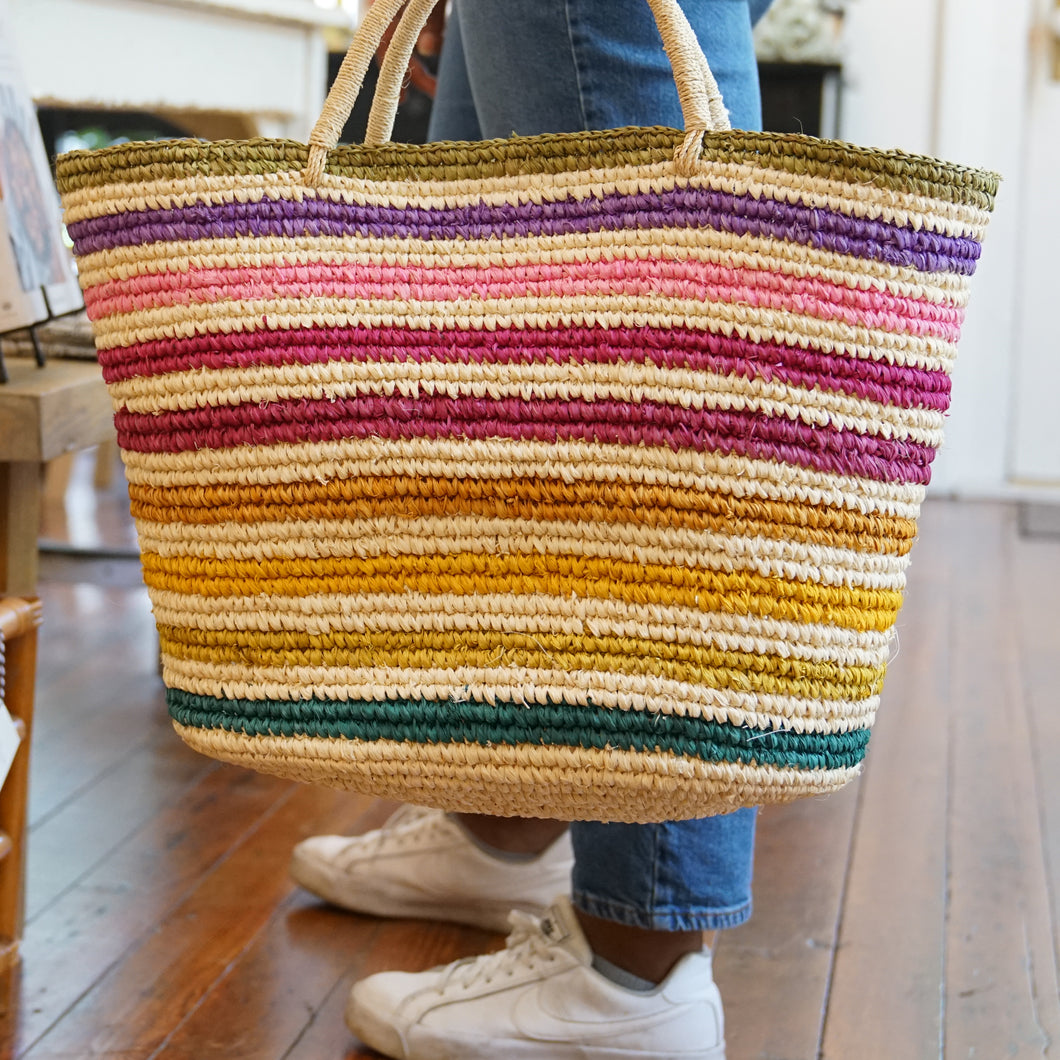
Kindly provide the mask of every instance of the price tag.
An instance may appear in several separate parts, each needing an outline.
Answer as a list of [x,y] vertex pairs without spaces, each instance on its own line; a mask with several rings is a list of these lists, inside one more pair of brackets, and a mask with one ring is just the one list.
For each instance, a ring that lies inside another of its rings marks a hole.
[[6,707],[0,703],[0,787],[2,787],[18,749],[21,739],[19,731]]

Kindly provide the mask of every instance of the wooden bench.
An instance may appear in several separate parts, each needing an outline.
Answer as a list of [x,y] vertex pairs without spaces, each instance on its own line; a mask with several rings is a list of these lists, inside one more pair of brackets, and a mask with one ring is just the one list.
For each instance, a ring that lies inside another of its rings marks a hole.
[[113,440],[112,408],[98,365],[92,361],[50,360],[43,369],[27,358],[11,358],[8,362],[9,382],[0,386],[0,592],[25,597],[35,596],[37,580],[37,554],[44,464],[71,452]]
[[36,661],[36,634],[41,609],[36,599],[40,518],[44,464],[65,454],[113,439],[112,409],[98,365],[91,361],[51,360],[41,369],[30,359],[12,358],[7,362],[9,382],[0,386],[0,633],[0,657],[5,669],[4,701],[22,737],[14,762],[0,790],[0,971],[16,962],[22,922],[26,809]]

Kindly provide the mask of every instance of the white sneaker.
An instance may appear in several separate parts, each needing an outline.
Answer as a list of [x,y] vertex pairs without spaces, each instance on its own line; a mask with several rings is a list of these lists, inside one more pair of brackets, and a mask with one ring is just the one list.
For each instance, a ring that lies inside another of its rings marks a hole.
[[353,837],[327,835],[308,838],[294,848],[290,869],[292,877],[306,889],[334,904],[355,912],[391,917],[412,917],[453,921],[503,933],[508,930],[508,913],[514,909],[541,914],[556,893],[569,892],[573,852],[566,832],[538,857],[508,861],[491,855],[477,845],[462,826],[442,811],[406,806],[397,811],[380,829]]
[[646,993],[623,988],[592,969],[592,953],[568,900],[559,898],[542,920],[515,912],[505,950],[419,973],[387,972],[368,977],[354,985],[346,1010],[346,1024],[364,1043],[396,1060],[632,1060],[724,1060],[723,1021],[721,1003],[707,951],[683,957],[660,985]]

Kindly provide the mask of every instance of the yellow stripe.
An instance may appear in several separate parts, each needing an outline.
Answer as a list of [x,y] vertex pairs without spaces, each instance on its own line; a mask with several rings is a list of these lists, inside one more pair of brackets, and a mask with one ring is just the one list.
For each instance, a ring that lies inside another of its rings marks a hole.
[[771,538],[627,523],[568,522],[455,516],[408,519],[391,517],[297,522],[195,524],[139,522],[140,548],[172,560],[182,556],[218,560],[301,560],[398,555],[518,553],[635,560],[643,564],[725,570],[753,570],[766,577],[785,577],[797,580],[902,590],[909,556],[879,554]]
[[262,594],[303,595],[322,592],[352,594],[404,591],[462,595],[495,592],[573,594],[749,613],[764,614],[800,622],[832,622],[859,629],[886,629],[892,625],[902,600],[901,592],[827,586],[764,577],[748,572],[723,573],[617,561],[524,555],[484,556],[463,554],[452,557],[375,557],[359,559],[216,561],[186,557],[174,559],[147,552],[142,555],[146,583],[149,587],[224,596]]

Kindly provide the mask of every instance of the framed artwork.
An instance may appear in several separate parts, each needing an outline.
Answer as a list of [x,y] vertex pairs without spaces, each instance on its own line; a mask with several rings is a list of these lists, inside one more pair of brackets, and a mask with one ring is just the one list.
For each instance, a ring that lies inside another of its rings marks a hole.
[[32,101],[19,62],[5,6],[0,3],[0,332],[27,327],[57,315],[80,308],[82,303],[71,256],[63,240],[59,202]]

